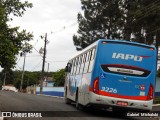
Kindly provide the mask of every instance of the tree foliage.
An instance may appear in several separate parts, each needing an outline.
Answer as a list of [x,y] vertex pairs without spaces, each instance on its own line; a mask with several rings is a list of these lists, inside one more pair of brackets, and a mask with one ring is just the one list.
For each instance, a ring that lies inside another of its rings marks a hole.
[[124,5],[124,10],[128,12],[125,13],[126,16],[125,17],[124,31],[123,30],[124,37],[125,39],[130,40],[130,35],[133,34],[134,36],[134,41],[142,43],[151,44],[153,43],[154,37],[155,36],[157,36],[157,39],[160,34],[158,32],[160,27],[160,23],[158,21],[160,20],[160,16],[159,12],[160,10],[159,6],[160,2],[156,0],[151,1],[149,0],[135,0],[131,1],[125,0]]
[[[23,82],[23,84],[22,88],[24,89],[28,86],[29,86],[33,85],[38,84],[40,76],[40,72],[31,72],[25,71]],[[22,75],[22,72],[18,71],[14,71],[14,76],[15,78],[13,82],[14,86],[18,89],[20,88],[21,79]]]
[[12,69],[9,69],[5,72],[4,68],[1,73],[1,78],[0,76],[2,82],[3,80],[3,83],[5,78],[5,85],[12,84],[13,84],[14,78],[14,71],[13,73]]
[[[41,78],[41,71],[29,72],[31,71],[25,71],[24,73],[23,84],[22,88],[25,89],[26,89],[27,86],[35,85],[39,85],[41,83],[39,82]],[[22,71],[15,70],[17,71],[13,71],[14,76],[14,80],[12,84],[14,84],[14,85],[18,90],[20,87],[20,86],[22,75]],[[52,77],[53,73],[54,72],[48,72],[50,73],[45,73],[45,76]]]
[[[20,85],[22,77],[22,71],[17,70],[13,71],[11,70],[13,69],[7,70],[7,72],[6,73],[4,72],[4,68],[1,73],[0,71],[0,87],[2,82],[3,85],[4,81],[4,78],[5,74],[6,74],[5,84],[7,85],[9,84],[13,84],[18,90],[20,87]],[[35,85],[38,85],[39,83],[40,78],[41,80],[41,71],[29,72],[31,71],[25,71],[24,74],[23,82],[23,86],[22,86],[24,90],[27,86]],[[52,77],[54,73],[55,72],[45,72],[45,74],[44,72],[45,76]]]
[[27,8],[31,8],[33,4],[26,2],[23,3],[19,1],[21,0],[0,0],[0,37],[0,66],[5,69],[5,71],[11,68],[13,68],[16,62],[16,57],[14,56],[19,54],[19,53],[22,49],[25,43],[30,41],[33,37],[33,35],[25,30],[19,31],[19,27],[13,27],[13,28],[8,25],[8,22],[14,19],[9,16],[13,15],[18,17],[22,17]]
[[55,86],[64,86],[65,78],[65,73],[64,69],[62,69],[58,71],[53,74],[53,78],[55,81],[54,87]]
[[160,31],[159,33],[160,25],[160,21],[159,23],[160,17],[160,2],[156,0],[151,1],[149,0],[81,0],[82,8],[83,12],[84,11],[83,15],[82,13],[78,13],[77,18],[79,26],[77,33],[77,35],[74,35],[73,38],[74,45],[75,45],[77,50],[79,50],[83,49],[100,38],[115,39],[120,39],[131,40],[131,34],[132,36],[132,40],[138,42],[149,44],[153,44],[154,36],[157,36],[157,39],[160,38]]

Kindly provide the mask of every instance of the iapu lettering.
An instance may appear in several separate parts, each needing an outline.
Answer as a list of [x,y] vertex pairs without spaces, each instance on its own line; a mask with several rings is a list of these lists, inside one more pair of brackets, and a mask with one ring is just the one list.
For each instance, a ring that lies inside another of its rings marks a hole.
[[112,58],[126,60],[133,60],[139,62],[141,62],[143,59],[143,57],[129,54],[117,53],[113,53]]

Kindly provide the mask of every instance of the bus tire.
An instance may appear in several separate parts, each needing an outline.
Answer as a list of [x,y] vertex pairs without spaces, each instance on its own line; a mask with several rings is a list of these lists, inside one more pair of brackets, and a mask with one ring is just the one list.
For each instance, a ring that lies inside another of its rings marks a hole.
[[64,95],[65,99],[65,103],[67,104],[71,104],[71,100],[67,98],[67,87],[65,91],[65,97]]
[[75,99],[76,104],[76,108],[79,110],[82,110],[83,108],[83,107],[79,102],[79,93],[77,88],[76,97],[76,101]]

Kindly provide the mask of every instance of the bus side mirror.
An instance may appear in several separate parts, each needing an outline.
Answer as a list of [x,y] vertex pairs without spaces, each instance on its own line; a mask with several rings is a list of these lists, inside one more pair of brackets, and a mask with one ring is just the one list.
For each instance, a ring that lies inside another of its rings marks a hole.
[[68,63],[66,67],[65,68],[65,72],[71,72],[71,63]]
[[68,72],[68,66],[65,67],[65,72]]

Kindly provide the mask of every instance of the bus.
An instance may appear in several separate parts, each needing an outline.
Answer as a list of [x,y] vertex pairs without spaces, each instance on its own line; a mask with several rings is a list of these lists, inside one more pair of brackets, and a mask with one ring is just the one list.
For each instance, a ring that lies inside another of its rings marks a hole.
[[156,48],[153,46],[122,40],[114,40],[100,39],[83,50],[68,61],[66,68],[66,73],[64,91],[65,102],[68,104],[72,102],[75,102],[78,109],[82,106],[94,106],[102,108],[112,108],[113,111],[123,110],[130,111],[140,111],[147,112],[152,110],[152,107],[154,96],[156,77],[156,57],[157,55]]

